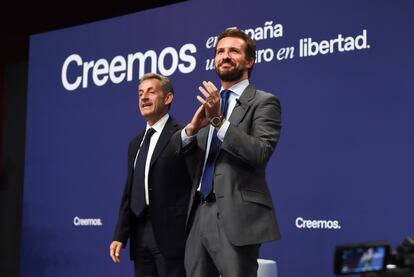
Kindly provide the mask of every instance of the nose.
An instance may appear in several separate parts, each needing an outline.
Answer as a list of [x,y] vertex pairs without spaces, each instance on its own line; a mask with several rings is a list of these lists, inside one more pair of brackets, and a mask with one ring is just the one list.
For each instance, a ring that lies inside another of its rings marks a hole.
[[148,99],[148,94],[144,92],[142,93],[141,93],[139,97],[140,101]]
[[229,52],[230,51],[226,50],[224,51],[223,52],[223,56],[222,57],[223,59],[227,59],[230,58]]

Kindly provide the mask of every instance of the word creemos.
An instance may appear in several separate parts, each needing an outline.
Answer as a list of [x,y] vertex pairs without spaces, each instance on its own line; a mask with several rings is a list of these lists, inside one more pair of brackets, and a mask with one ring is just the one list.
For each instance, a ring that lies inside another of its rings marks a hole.
[[305,219],[301,217],[297,217],[295,221],[295,224],[296,228],[301,229],[341,229],[341,226],[338,220],[325,220]]
[[[176,72],[177,68],[182,73],[186,74],[192,72],[196,66],[196,60],[193,54],[197,52],[196,46],[190,42],[182,46],[178,51],[172,47],[166,47],[158,54],[153,50],[149,50],[144,53],[138,52],[129,54],[125,57],[121,55],[116,56],[110,61],[104,58],[96,60],[85,61],[80,55],[75,53],[68,56],[64,62],[61,71],[61,80],[64,88],[69,91],[73,91],[81,87],[86,89],[89,85],[89,80],[92,79],[93,84],[97,86],[104,86],[109,80],[115,84],[122,83],[124,80],[131,81],[135,75],[134,69],[138,63],[138,79],[147,72],[158,72],[163,75],[169,76]],[[148,63],[150,66],[149,71],[146,66]]]
[[77,215],[75,218],[74,216],[73,222],[74,226],[103,226],[103,222],[102,222],[101,218],[79,218]]

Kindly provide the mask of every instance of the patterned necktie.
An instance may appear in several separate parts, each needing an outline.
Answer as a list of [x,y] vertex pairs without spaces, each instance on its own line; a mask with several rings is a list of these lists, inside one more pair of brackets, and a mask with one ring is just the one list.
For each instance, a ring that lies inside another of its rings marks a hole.
[[[215,128],[214,129],[213,134],[211,142],[207,160],[205,166],[201,182],[201,186],[200,190],[205,198],[213,191],[214,183],[214,175],[215,163],[220,145],[220,141],[217,136],[217,132]],[[224,117],[226,117],[228,106],[228,102],[231,91],[229,90],[223,90],[221,93],[221,111]]]
[[133,182],[131,192],[130,207],[136,216],[139,216],[143,210],[146,204],[145,197],[145,168],[147,157],[151,136],[155,133],[155,129],[149,128],[146,133],[144,140],[139,150],[139,153],[137,158],[135,167],[133,175]]

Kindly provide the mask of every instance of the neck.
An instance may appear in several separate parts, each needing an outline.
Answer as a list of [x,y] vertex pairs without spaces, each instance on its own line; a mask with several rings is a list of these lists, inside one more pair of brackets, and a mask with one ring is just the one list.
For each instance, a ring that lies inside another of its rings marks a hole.
[[221,80],[221,84],[224,89],[228,89],[234,85],[244,80],[248,79],[248,76],[246,75],[239,79],[234,81],[225,81]]
[[146,118],[147,120],[147,124],[151,127],[161,119],[164,115],[168,113],[168,109],[167,111],[163,111],[162,113],[158,114],[153,117]]

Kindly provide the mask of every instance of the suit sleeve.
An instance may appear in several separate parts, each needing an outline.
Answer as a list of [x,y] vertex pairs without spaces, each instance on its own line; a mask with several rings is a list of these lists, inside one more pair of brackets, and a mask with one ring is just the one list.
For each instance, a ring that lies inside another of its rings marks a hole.
[[281,108],[279,100],[274,95],[266,93],[260,98],[256,104],[251,107],[252,111],[252,115],[250,118],[250,132],[248,133],[234,125],[230,124],[223,141],[221,145],[221,149],[227,152],[231,155],[253,167],[258,167],[265,166],[274,151],[280,136],[281,124]]
[[[129,172],[132,167],[133,160],[128,159],[128,174],[121,200],[119,212],[118,220],[114,234],[113,240],[122,242],[125,246],[129,238],[130,230],[130,221],[131,215],[130,217],[129,200],[129,188],[128,181],[130,172]],[[128,157],[132,149],[132,142],[128,149]]]

